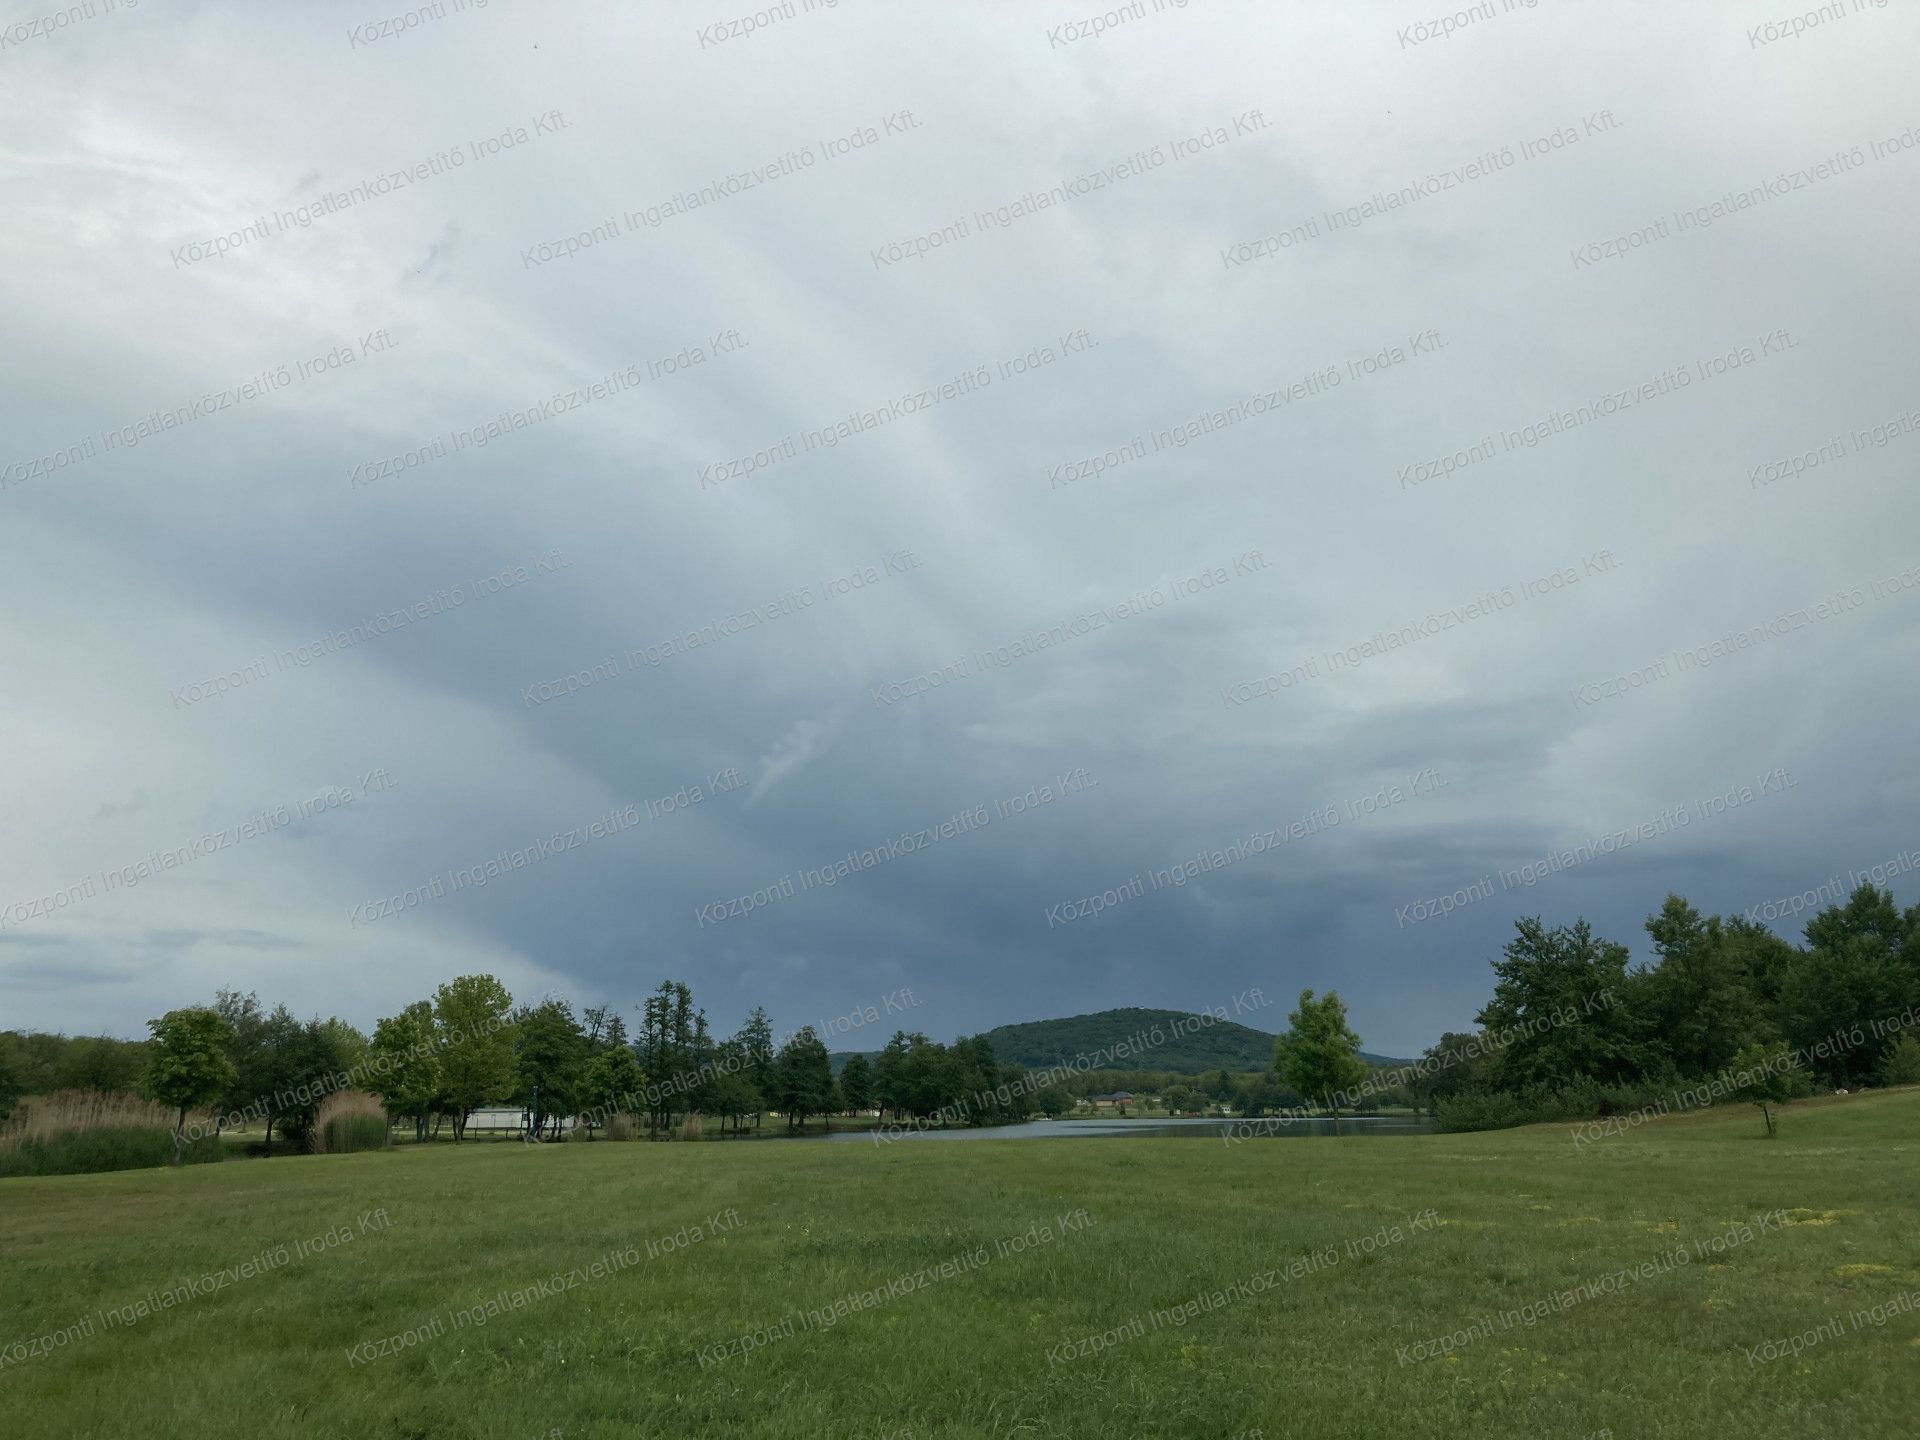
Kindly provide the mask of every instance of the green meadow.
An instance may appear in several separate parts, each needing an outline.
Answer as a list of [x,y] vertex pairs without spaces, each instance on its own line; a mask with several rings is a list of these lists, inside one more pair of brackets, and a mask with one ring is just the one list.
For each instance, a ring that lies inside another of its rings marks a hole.
[[898,1143],[447,1145],[0,1183],[0,1414],[19,1437],[629,1437],[1599,1437],[1911,1437],[1920,1401],[1920,1090],[1810,1100],[1788,1108],[1772,1141],[1749,1106],[1668,1117],[1582,1145],[1569,1127],[1381,1139],[909,1141]]

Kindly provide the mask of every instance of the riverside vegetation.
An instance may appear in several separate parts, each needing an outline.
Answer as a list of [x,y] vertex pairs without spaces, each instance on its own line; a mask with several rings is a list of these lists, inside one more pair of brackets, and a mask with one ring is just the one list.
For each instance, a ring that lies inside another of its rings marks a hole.
[[[1234,1112],[1246,1116],[1407,1106],[1430,1109],[1441,1130],[1489,1129],[1548,1119],[1609,1119],[1740,1099],[1761,1104],[1767,1135],[1775,1132],[1777,1106],[1811,1090],[1920,1083],[1920,905],[1899,911],[1890,893],[1865,883],[1811,917],[1797,946],[1748,917],[1706,917],[1672,894],[1645,925],[1656,960],[1633,968],[1626,946],[1594,936],[1585,920],[1556,928],[1525,918],[1493,967],[1496,985],[1473,1033],[1445,1035],[1417,1061],[1393,1062],[1362,1053],[1339,996],[1303,994],[1279,1038],[1236,1023],[1221,1006],[1201,1015],[1122,1010],[959,1037],[951,1046],[899,1029],[879,1052],[847,1054],[838,1069],[816,1026],[804,1026],[779,1044],[761,1007],[730,1038],[716,1038],[684,982],[665,981],[643,1002],[636,1036],[611,1004],[575,1012],[562,998],[518,1005],[494,976],[462,976],[376,1025],[371,1039],[338,1018],[305,1021],[234,991],[154,1020],[148,1043],[0,1034],[0,1121],[23,1090],[33,1097],[61,1078],[91,1077],[102,1091],[139,1084],[173,1113],[175,1157],[209,1158],[205,1136],[257,1123],[303,1151],[370,1145],[375,1107],[363,1098],[318,1135],[320,1106],[347,1089],[372,1092],[390,1126],[410,1122],[415,1140],[465,1137],[470,1116],[485,1106],[520,1106],[531,1138],[560,1138],[564,1133],[733,1138],[774,1110],[792,1134],[841,1111],[901,1126],[983,1126],[1065,1114],[1100,1085],[1145,1089],[1167,1113]],[[94,1101],[52,1106],[38,1098],[34,1138],[0,1129],[0,1175],[153,1163],[152,1111],[145,1139],[55,1139],[48,1116],[99,1110]],[[1035,1066],[1070,1040],[1108,1035],[1138,1017],[1139,1029],[1093,1053]],[[1274,1047],[1260,1071],[1181,1074],[1178,1067],[1246,1057],[1249,1045]],[[888,1014],[920,1004],[905,990],[884,997]],[[881,1020],[870,1005],[829,1032]],[[1236,1013],[1267,1004],[1253,988],[1234,999]],[[1118,1060],[1170,1069],[1114,1071]],[[91,1119],[76,1130],[115,1129]]]

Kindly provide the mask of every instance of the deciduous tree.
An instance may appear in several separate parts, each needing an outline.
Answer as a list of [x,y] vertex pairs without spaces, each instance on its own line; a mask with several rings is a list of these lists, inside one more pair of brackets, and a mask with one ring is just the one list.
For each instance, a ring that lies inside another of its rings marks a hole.
[[615,1114],[637,1113],[645,1106],[644,1089],[645,1077],[631,1049],[621,1045],[602,1049],[586,1062],[582,1084],[582,1096],[588,1108],[587,1113],[589,1136],[594,1125],[607,1123]]
[[[747,1018],[735,1038],[742,1048],[744,1059],[743,1074],[765,1105],[775,1088],[776,1049],[771,1024],[763,1008],[756,1006]],[[756,1129],[759,1122],[759,1111],[755,1109]]]
[[847,1059],[840,1073],[839,1082],[848,1110],[855,1113],[866,1110],[873,1102],[873,1082],[871,1068],[865,1056],[856,1053]]
[[557,1134],[560,1121],[582,1109],[581,1084],[588,1055],[586,1039],[565,1000],[550,998],[536,1006],[521,1010],[515,1017],[514,1038],[517,1079],[516,1098],[528,1108],[528,1139],[540,1140],[550,1128]]
[[1644,1015],[1676,1072],[1683,1076],[1707,1075],[1725,1066],[1742,1047],[1756,1039],[1764,1021],[1738,948],[1729,944],[1719,917],[1704,918],[1679,895],[1669,894],[1661,911],[1645,922],[1660,962],[1646,978],[1640,998]]
[[148,1023],[152,1034],[144,1089],[151,1098],[178,1111],[174,1135],[174,1165],[182,1164],[186,1116],[191,1109],[216,1102],[232,1082],[235,1071],[226,1051],[233,1034],[226,1021],[214,1010],[203,1008],[174,1010]]
[[1299,1092],[1327,1104],[1337,1132],[1341,1095],[1364,1082],[1369,1069],[1358,1057],[1359,1038],[1348,1025],[1344,1003],[1333,990],[1317,1001],[1311,989],[1302,991],[1296,1008],[1289,1016],[1289,1030],[1277,1038],[1275,1068],[1279,1075]]
[[796,1032],[781,1049],[777,1057],[774,1104],[787,1115],[789,1128],[803,1128],[808,1115],[827,1114],[835,1090],[829,1052],[810,1024]]
[[399,1015],[377,1021],[369,1058],[370,1088],[382,1097],[390,1116],[408,1117],[414,1121],[416,1142],[426,1140],[427,1122],[443,1083],[432,1003],[422,1000],[407,1006]]
[[434,1004],[436,1026],[439,1033],[443,1091],[453,1113],[456,1141],[463,1139],[472,1110],[509,1096],[515,1083],[515,1058],[511,1020],[512,998],[504,986],[491,974],[462,976],[437,988]]
[[1627,947],[1595,938],[1586,920],[1548,930],[1537,917],[1516,921],[1516,935],[1493,964],[1496,980],[1493,997],[1476,1018],[1480,1025],[1504,1041],[1489,1063],[1490,1081],[1506,1089],[1565,1085],[1583,1077],[1608,1085],[1641,1079],[1646,1054],[1636,1040],[1627,994]]
[[1748,1101],[1762,1109],[1766,1135],[1771,1138],[1777,1131],[1772,1107],[1785,1104],[1810,1090],[1810,1078],[1784,1042],[1751,1045],[1740,1051],[1729,1068],[1734,1098]]

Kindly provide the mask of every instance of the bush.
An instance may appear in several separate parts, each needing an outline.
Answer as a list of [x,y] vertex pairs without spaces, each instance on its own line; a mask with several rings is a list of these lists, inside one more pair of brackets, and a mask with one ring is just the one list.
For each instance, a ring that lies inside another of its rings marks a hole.
[[635,1138],[636,1128],[631,1116],[621,1113],[612,1115],[608,1118],[605,1127],[606,1139],[616,1141],[629,1141]]
[[1880,1070],[1881,1083],[1888,1086],[1920,1084],[1920,1040],[1909,1034],[1900,1037],[1887,1051],[1883,1058]]
[[1674,1081],[1625,1086],[1604,1086],[1583,1077],[1561,1087],[1534,1087],[1518,1092],[1492,1091],[1464,1091],[1455,1095],[1434,1097],[1433,1110],[1436,1131],[1479,1131],[1558,1121],[1580,1121],[1639,1111],[1671,1099],[1676,1090],[1690,1088]]
[[311,1149],[317,1154],[340,1154],[382,1149],[388,1145],[388,1122],[382,1103],[373,1096],[359,1090],[342,1090],[329,1095],[318,1106],[310,1133]]
[[1504,1128],[1530,1123],[1538,1118],[1519,1096],[1508,1092],[1469,1092],[1447,1097],[1436,1097],[1433,1109],[1436,1130],[1447,1132],[1477,1131]]
[[[79,1174],[165,1166],[173,1163],[175,1114],[158,1104],[129,1095],[82,1091],[65,1091],[26,1099],[0,1134],[0,1177]],[[184,1149],[184,1163],[212,1163],[224,1159],[224,1146],[207,1117],[189,1116],[189,1123],[200,1119],[206,1131]]]

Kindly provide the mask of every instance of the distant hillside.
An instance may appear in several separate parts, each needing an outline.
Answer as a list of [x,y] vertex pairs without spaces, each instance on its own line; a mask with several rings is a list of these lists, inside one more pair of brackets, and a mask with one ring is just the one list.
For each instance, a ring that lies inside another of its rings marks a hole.
[[[1170,1010],[1130,1007],[1084,1015],[1001,1026],[987,1033],[999,1057],[1032,1068],[1078,1062],[1081,1056],[1096,1057],[1096,1068],[1161,1070],[1195,1074],[1210,1070],[1246,1071],[1265,1070],[1272,1067],[1276,1035],[1231,1021]],[[1135,1038],[1159,1025],[1163,1034],[1170,1035],[1176,1021],[1184,1033],[1129,1056],[1110,1058],[1114,1045],[1135,1043]],[[1385,1058],[1362,1054],[1366,1059],[1379,1061]]]
[[[1005,1025],[986,1032],[1000,1060],[1032,1068],[1092,1062],[1088,1069],[1159,1070],[1195,1075],[1208,1070],[1259,1071],[1272,1067],[1276,1035],[1230,1021],[1169,1010],[1132,1007],[1076,1016]],[[1364,1051],[1361,1058],[1380,1064],[1399,1063]],[[1166,1039],[1160,1044],[1151,1044],[1151,1032],[1157,1023]],[[851,1051],[833,1055],[836,1072]],[[1124,1044],[1134,1047],[1131,1054],[1118,1055],[1114,1047]],[[1181,1035],[1172,1036],[1173,1022],[1179,1022]],[[1143,1049],[1137,1039],[1145,1032],[1149,1035]]]

